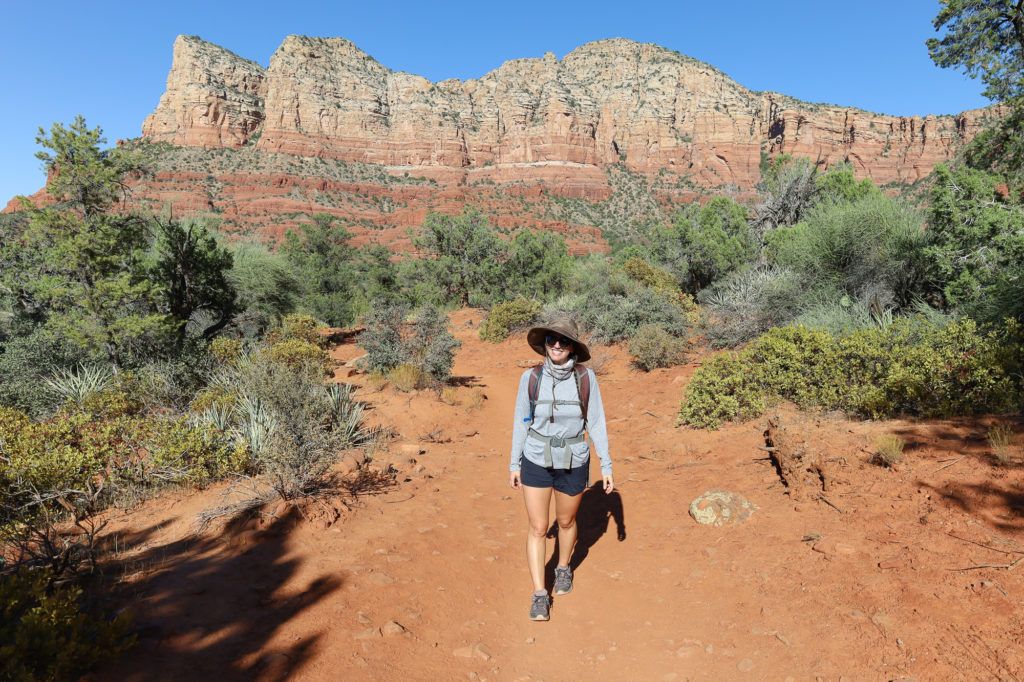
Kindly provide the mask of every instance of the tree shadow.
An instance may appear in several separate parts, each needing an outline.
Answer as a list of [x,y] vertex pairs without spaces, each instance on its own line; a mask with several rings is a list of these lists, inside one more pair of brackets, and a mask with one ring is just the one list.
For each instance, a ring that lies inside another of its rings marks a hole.
[[[952,483],[944,485],[935,485],[918,479],[917,485],[930,491],[943,500],[969,514],[985,521],[997,529],[1013,533],[1024,533],[1024,485],[1018,484],[1001,485],[994,482],[976,483]],[[993,512],[1000,505],[1006,512],[998,517]]]
[[451,376],[448,380],[448,385],[465,388],[468,387],[482,387],[486,385],[480,381],[480,377],[474,376]]
[[285,646],[271,646],[271,639],[294,618],[338,589],[343,581],[334,575],[322,576],[305,585],[293,584],[301,562],[290,554],[287,541],[290,531],[301,521],[293,509],[260,530],[249,516],[230,520],[219,532],[179,539],[148,549],[126,561],[140,578],[127,577],[115,590],[116,601],[129,605],[134,614],[138,644],[120,659],[100,669],[91,679],[100,680],[254,679],[285,680],[315,653],[321,637],[319,633]]
[[[615,522],[618,542],[623,542],[626,538],[626,529],[624,517],[624,509],[621,495],[618,490],[607,494],[603,492],[603,481],[597,481],[584,492],[576,519],[578,531],[577,540],[569,564],[574,571],[585,561],[591,548],[606,534],[611,520]],[[557,535],[558,526],[555,520],[548,532],[548,537],[555,539],[554,552],[545,567],[545,584],[550,587],[554,580],[554,570],[557,564],[559,549]]]

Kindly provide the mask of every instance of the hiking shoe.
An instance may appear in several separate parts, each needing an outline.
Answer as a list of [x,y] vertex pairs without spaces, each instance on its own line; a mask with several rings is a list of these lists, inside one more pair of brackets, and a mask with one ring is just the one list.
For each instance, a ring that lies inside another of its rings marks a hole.
[[556,595],[562,595],[570,593],[573,588],[573,575],[571,567],[556,567],[554,570],[554,586],[553,593]]
[[550,598],[545,592],[544,594],[533,594],[530,612],[530,619],[536,621],[548,621],[550,617]]

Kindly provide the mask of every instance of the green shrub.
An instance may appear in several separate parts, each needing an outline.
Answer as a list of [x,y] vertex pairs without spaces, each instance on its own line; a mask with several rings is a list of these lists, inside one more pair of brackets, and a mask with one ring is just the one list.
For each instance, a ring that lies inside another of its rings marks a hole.
[[413,324],[412,333],[406,344],[408,356],[415,365],[422,369],[424,373],[435,381],[444,382],[450,378],[456,350],[462,345],[452,336],[448,328],[448,317],[436,308],[428,305],[420,310]]
[[373,305],[365,321],[365,330],[357,337],[358,344],[367,352],[363,362],[368,371],[386,372],[408,361],[407,351],[403,341],[404,320],[408,311],[403,305]]
[[760,413],[767,401],[781,396],[804,407],[819,406],[877,419],[903,414],[931,417],[1014,410],[1022,395],[1020,376],[1013,365],[1021,347],[1010,347],[996,332],[981,333],[969,318],[938,326],[923,316],[897,319],[887,326],[864,329],[842,337],[798,326],[773,329],[738,353],[722,355],[698,369],[691,381],[680,412],[680,421],[693,425],[714,428],[726,420],[748,418]]
[[272,345],[285,341],[298,340],[312,345],[324,346],[324,339],[320,333],[321,326],[314,317],[303,314],[294,313],[284,316],[279,325],[270,331],[265,340]]
[[220,336],[212,340],[209,347],[210,353],[217,362],[223,364],[230,364],[236,361],[240,356],[242,352],[242,342],[238,339]]
[[189,423],[185,418],[162,419],[151,425],[142,443],[149,453],[144,479],[150,479],[155,472],[162,479],[188,482],[193,485],[202,486],[233,473],[243,473],[249,468],[249,452],[243,444],[234,443],[228,434],[209,425]]
[[737,353],[726,352],[713,357],[695,372],[687,388],[679,416],[679,422],[696,427],[715,429],[726,422],[746,420],[760,415],[767,406],[766,391],[756,371]]
[[746,209],[728,197],[717,196],[703,205],[694,204],[677,214],[671,229],[671,234],[679,243],[678,259],[685,263],[686,270],[683,282],[689,291],[699,291],[732,272],[741,268],[756,255],[756,242],[749,227]]
[[419,310],[413,323],[407,328],[403,323],[406,308],[398,306],[381,306],[368,317],[365,330],[359,337],[359,343],[367,352],[363,365],[370,371],[387,373],[401,365],[410,364],[416,366],[426,375],[437,381],[446,381],[450,376],[455,352],[461,344],[449,333],[447,317],[432,305],[426,305]]
[[287,338],[269,346],[266,351],[271,361],[283,364],[293,368],[307,367],[312,368],[318,368],[321,373],[329,372],[331,361],[329,354],[320,346],[298,338]]
[[0,575],[0,679],[16,681],[77,679],[101,662],[115,658],[132,645],[134,640],[129,634],[130,621],[125,614],[109,620],[97,616],[82,608],[82,592],[78,587],[49,587],[45,572],[34,571]]
[[773,327],[786,324],[812,305],[799,275],[791,270],[773,267],[767,267],[735,273],[698,294],[698,300],[703,303],[707,337],[712,346],[719,348],[737,346],[764,333]]
[[922,226],[922,217],[910,206],[879,193],[872,193],[854,202],[822,203],[814,207],[799,224],[774,230],[766,236],[768,258],[774,265],[797,272],[808,291],[838,291],[853,297],[871,296],[885,303],[893,302],[899,308],[907,305],[917,295],[923,293],[925,276],[922,255],[927,242]]
[[659,327],[652,325],[643,325],[629,342],[629,351],[633,358],[634,365],[644,371],[649,371],[655,368],[672,366],[678,364],[683,360],[686,346],[684,341],[673,336]]
[[506,339],[511,333],[522,330],[533,324],[542,308],[541,304],[534,300],[522,298],[500,303],[491,308],[479,329],[479,336],[481,340],[493,343],[498,343]]
[[25,333],[17,333],[3,342],[0,348],[0,404],[17,407],[38,418],[52,413],[62,401],[61,397],[55,395],[46,383],[56,369],[69,368],[94,360],[83,350],[75,346],[63,338],[42,329],[35,329]]

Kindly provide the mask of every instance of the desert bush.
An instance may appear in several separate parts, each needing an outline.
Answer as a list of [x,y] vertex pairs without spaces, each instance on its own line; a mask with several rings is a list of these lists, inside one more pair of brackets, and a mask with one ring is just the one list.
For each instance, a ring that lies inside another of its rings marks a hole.
[[681,422],[713,428],[724,421],[755,417],[771,399],[785,398],[805,407],[818,406],[873,418],[907,414],[931,417],[1011,410],[1021,396],[1020,375],[1011,365],[1018,352],[996,332],[982,333],[969,318],[938,326],[923,317],[895,319],[889,326],[864,329],[842,337],[801,327],[782,327],[771,330],[739,352],[717,357],[694,373],[680,412]]
[[232,412],[233,435],[252,452],[254,470],[268,480],[276,495],[288,500],[314,494],[328,484],[328,472],[342,449],[359,444],[367,436],[361,425],[361,409],[351,398],[350,389],[332,389],[324,385],[314,366],[296,367],[250,355],[241,358],[235,365],[220,368],[211,381],[212,385],[238,397]]
[[407,353],[412,362],[434,381],[444,382],[450,379],[455,353],[462,344],[452,336],[448,328],[448,318],[439,309],[428,305],[420,309],[412,326],[412,334],[406,343]]
[[243,347],[241,340],[228,337],[220,336],[213,339],[210,343],[209,350],[211,355],[218,363],[225,364],[230,364],[234,362],[241,356]]
[[679,415],[679,421],[694,427],[716,429],[725,422],[746,420],[760,415],[767,407],[769,398],[761,382],[748,363],[736,353],[726,352],[713,357],[696,371],[688,384]]
[[358,343],[368,353],[363,361],[365,367],[371,371],[388,373],[401,365],[413,365],[432,380],[443,382],[449,379],[456,349],[461,345],[449,332],[447,317],[432,305],[426,305],[419,310],[413,323],[407,328],[404,324],[405,308],[398,306],[382,306],[367,317],[365,330],[359,337]]
[[883,435],[877,439],[870,461],[871,463],[888,468],[893,468],[902,461],[904,455],[905,441],[898,436],[890,435]]
[[42,571],[21,571],[0,576],[0,679],[15,681],[77,679],[101,662],[115,658],[132,645],[135,639],[129,634],[130,622],[126,614],[110,620],[83,608],[82,590],[75,586],[56,587],[48,584],[48,576]]
[[410,364],[402,364],[388,372],[387,377],[388,381],[398,390],[402,392],[409,392],[425,386],[428,378],[424,371],[416,365]]
[[227,279],[236,291],[238,312],[233,322],[234,327],[246,338],[262,337],[276,322],[289,313],[293,312],[305,288],[290,265],[282,255],[268,251],[264,246],[248,242],[233,247],[233,267],[227,274]]
[[837,292],[862,299],[875,298],[884,303],[892,301],[898,309],[907,306],[914,297],[924,292],[925,274],[923,255],[927,240],[922,228],[922,217],[909,206],[879,193],[872,193],[854,202],[820,203],[809,211],[801,223],[776,229],[766,236],[766,250],[769,261],[775,265],[798,273],[809,291]]
[[283,364],[293,368],[306,368],[321,374],[329,374],[332,363],[329,354],[320,346],[298,338],[287,338],[271,345],[263,351],[271,361]]
[[446,404],[454,406],[460,403],[458,391],[454,386],[446,386],[439,393],[439,397],[440,401]]
[[661,328],[654,325],[645,325],[640,327],[629,343],[629,351],[633,358],[634,365],[645,372],[655,368],[672,366],[680,363],[684,356],[686,346],[685,342],[673,336]]
[[320,332],[321,326],[316,319],[308,315],[296,313],[292,313],[283,317],[280,323],[267,334],[266,341],[271,345],[287,341],[299,340],[308,344],[322,347],[325,341]]
[[479,328],[479,336],[481,340],[494,343],[498,343],[506,339],[511,333],[522,330],[530,326],[536,319],[542,308],[541,304],[534,300],[522,298],[518,298],[513,300],[500,303],[493,306]]
[[0,345],[0,404],[16,407],[29,413],[36,418],[51,414],[64,399],[55,395],[46,382],[58,369],[70,369],[81,364],[92,364],[97,359],[65,339],[40,328],[28,330],[17,330]]
[[368,371],[385,373],[408,361],[406,348],[403,341],[404,322],[408,309],[400,305],[380,305],[372,307],[365,320],[365,328],[358,338],[358,344],[367,352],[363,362]]
[[233,473],[244,473],[249,467],[249,451],[243,444],[233,440],[226,431],[209,424],[194,423],[182,417],[154,420],[141,443],[149,453],[141,479],[143,483],[155,480],[181,482],[201,487]]
[[791,270],[769,266],[735,273],[698,294],[698,301],[703,304],[707,339],[714,348],[733,347],[756,337],[773,327],[786,324],[795,318],[801,311],[812,307],[818,301],[810,300],[799,275]]
[[572,262],[566,245],[561,236],[551,232],[520,229],[508,245],[508,256],[502,268],[504,272],[503,277],[508,288],[507,296],[518,293],[521,297],[546,300],[556,297],[564,290],[570,276]]

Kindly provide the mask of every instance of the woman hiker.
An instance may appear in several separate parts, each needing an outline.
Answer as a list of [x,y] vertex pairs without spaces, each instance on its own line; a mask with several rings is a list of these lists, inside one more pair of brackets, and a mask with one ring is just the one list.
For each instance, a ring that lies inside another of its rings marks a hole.
[[530,329],[526,338],[531,348],[545,358],[543,364],[525,371],[520,379],[514,417],[509,486],[522,489],[528,517],[527,557],[534,588],[530,611],[531,620],[549,620],[550,599],[543,581],[550,502],[553,488],[558,529],[558,559],[553,588],[554,596],[572,592],[573,576],[569,563],[577,537],[576,517],[583,493],[589,484],[590,449],[584,436],[585,429],[599,456],[605,494],[613,491],[612,464],[609,452],[605,415],[594,371],[580,364],[590,359],[589,349],[580,339],[575,321],[562,316],[543,326]]

